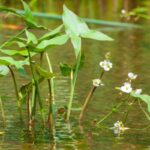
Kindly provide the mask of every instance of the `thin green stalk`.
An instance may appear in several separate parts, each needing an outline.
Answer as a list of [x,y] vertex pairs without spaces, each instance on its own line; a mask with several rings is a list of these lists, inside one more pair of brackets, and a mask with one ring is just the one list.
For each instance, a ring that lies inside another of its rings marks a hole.
[[0,105],[2,117],[4,124],[5,122],[5,117],[3,105],[1,97],[0,98]]
[[15,90],[17,102],[18,110],[20,114],[20,119],[22,123],[22,116],[21,103],[20,99],[19,94],[18,88],[15,76],[13,71],[11,67],[9,66],[7,67],[9,68],[13,81]]
[[129,106],[128,104],[127,110],[124,117],[123,121],[124,125],[126,123],[129,112],[132,107],[133,103],[134,105],[135,99]]
[[[30,67],[31,71],[33,80],[33,84],[35,85],[36,90],[37,94],[36,92],[37,95],[40,108],[41,115],[42,117],[44,127],[45,125],[45,118],[44,120],[45,116],[44,113],[43,106],[41,98],[38,84],[34,74],[33,68],[31,55],[30,52],[29,47],[26,47],[28,52]],[[36,97],[34,97],[34,103],[36,101]],[[35,107],[34,105],[33,107]]]
[[79,121],[80,123],[83,119],[83,115],[91,98],[93,94],[96,89],[95,85],[94,88],[93,86],[87,97],[85,100],[84,105],[82,107],[79,117]]
[[24,33],[26,28],[22,30],[17,34],[11,38],[7,41],[3,43],[0,47],[1,48],[2,48],[8,44],[8,43],[12,41],[16,38]]
[[150,117],[146,111],[145,111],[140,102],[140,100],[138,100],[138,105],[139,103],[140,108],[143,112],[149,121],[150,121]]
[[67,117],[66,120],[69,121],[72,107],[73,100],[74,94],[76,83],[78,73],[81,59],[81,52],[80,52],[77,59],[77,63],[75,69],[75,70],[74,74],[72,69],[71,74],[71,81],[70,85],[71,89],[70,93],[70,97],[68,105]]
[[51,86],[50,79],[47,80],[48,82],[49,96],[49,109],[48,118],[49,128],[52,132],[53,128],[53,108],[52,110],[53,106],[51,92]]
[[[54,88],[55,90],[54,78],[52,78],[50,79],[51,91],[51,95],[53,107],[52,106],[53,117],[55,120],[56,115],[55,108],[55,93]],[[48,65],[49,69],[50,72],[53,73],[52,65],[49,57],[47,53],[45,53]]]
[[110,112],[101,119],[98,121],[96,125],[98,126],[99,125],[105,120],[109,117],[115,112],[118,111],[116,110],[120,108],[118,107],[121,107],[123,103],[124,102],[119,103],[115,108],[115,111],[114,108],[110,111],[112,112]]
[[74,88],[75,90],[73,79],[73,70],[71,70],[70,81],[70,87],[71,87],[70,91],[71,89],[70,94],[70,99],[68,105],[67,115],[66,118],[67,116],[66,120],[69,121],[71,111],[73,99],[74,93]]

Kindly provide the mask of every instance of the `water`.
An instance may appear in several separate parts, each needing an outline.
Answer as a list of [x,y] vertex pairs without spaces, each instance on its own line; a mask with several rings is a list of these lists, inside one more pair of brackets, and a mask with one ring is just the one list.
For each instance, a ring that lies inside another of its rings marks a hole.
[[[112,56],[113,68],[111,72],[106,73],[103,79],[105,86],[97,89],[92,99],[86,112],[85,119],[82,125],[78,125],[77,118],[79,114],[78,112],[73,112],[72,122],[68,124],[64,122],[58,116],[56,127],[55,140],[52,140],[48,132],[43,130],[41,124],[36,128],[36,132],[32,134],[27,132],[25,125],[22,127],[18,119],[18,115],[17,111],[13,85],[10,76],[0,79],[1,87],[0,92],[3,97],[6,119],[6,125],[4,128],[1,121],[0,131],[4,131],[6,133],[0,136],[0,149],[5,150],[46,150],[50,149],[67,150],[107,150],[111,149],[120,150],[146,150],[150,149],[150,130],[141,130],[150,124],[149,123],[136,103],[129,113],[126,125],[130,129],[120,136],[115,135],[112,130],[104,129],[106,128],[97,129],[92,125],[95,119],[100,119],[109,112],[113,106],[122,100],[118,97],[118,92],[113,87],[121,86],[127,77],[127,73],[131,71],[138,74],[138,78],[134,84],[135,88],[142,88],[144,93],[150,94],[149,90],[150,70],[149,60],[150,56],[149,50],[150,46],[149,42],[150,36],[149,29],[135,29],[115,28],[104,26],[98,26],[90,25],[91,27],[104,32],[116,40],[113,42],[100,42],[88,40],[83,40],[83,52],[85,55],[85,62],[84,67],[80,71],[76,89],[74,107],[80,107],[91,87],[92,79],[99,77],[99,61],[103,60],[105,53],[110,51]],[[83,17],[111,20],[120,20],[119,15],[121,8],[131,9],[138,5],[150,5],[148,1],[141,2],[136,0],[134,3],[127,1],[123,4],[117,3],[119,1],[105,1],[101,0],[93,1],[88,0],[88,1],[83,0],[74,2],[73,1],[65,0],[66,4],[78,14]],[[73,60],[75,59],[72,47],[69,43],[61,47],[57,47],[48,51],[53,65],[54,70],[56,73],[57,77],[55,81],[56,87],[56,98],[58,107],[66,105],[69,97],[69,79],[60,75],[59,64],[61,62],[73,64]],[[37,7],[32,7],[36,11],[40,11],[61,14],[63,1],[46,0],[36,3]],[[9,16],[5,19],[2,19],[1,24],[1,34],[0,38],[2,43],[8,36],[13,35],[16,31],[10,29],[10,27],[4,25],[19,23],[17,25],[24,26],[22,21]],[[124,106],[119,112],[113,115],[102,124],[107,126],[112,127],[114,122],[123,118]],[[61,23],[60,21],[53,22],[55,21],[39,19],[41,20],[39,21],[51,28]],[[21,4],[17,0],[15,4],[13,2],[4,0],[1,4],[18,8],[21,8]],[[17,79],[20,85],[28,82],[18,75]],[[41,91],[44,98],[47,96],[46,87],[42,86]],[[36,121],[40,123],[40,118]],[[39,34],[42,34],[38,31],[35,31]]]

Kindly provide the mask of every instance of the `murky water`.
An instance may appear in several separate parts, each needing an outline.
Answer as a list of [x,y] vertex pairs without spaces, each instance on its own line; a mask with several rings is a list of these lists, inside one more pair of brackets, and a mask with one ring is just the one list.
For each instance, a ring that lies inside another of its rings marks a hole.
[[[91,88],[91,81],[99,76],[99,61],[103,60],[103,58],[106,52],[110,51],[112,56],[113,68],[111,72],[106,73],[103,79],[105,86],[97,89],[91,101],[85,116],[85,120],[81,127],[76,120],[77,119],[79,112],[73,112],[72,122],[67,124],[58,118],[56,125],[55,140],[52,140],[48,132],[43,130],[41,126],[37,126],[35,134],[28,133],[25,128],[23,128],[19,122],[13,86],[10,76],[0,79],[0,94],[3,98],[6,118],[6,125],[4,128],[1,120],[0,131],[4,131],[5,135],[0,135],[0,149],[5,150],[49,150],[47,149],[69,150],[146,150],[150,149],[150,130],[141,130],[150,124],[149,123],[137,105],[135,104],[131,111],[130,111],[126,126],[130,128],[123,134],[119,136],[115,135],[112,130],[102,129],[96,129],[93,125],[93,121],[96,119],[100,119],[109,112],[114,105],[122,100],[118,98],[118,91],[115,90],[114,87],[122,85],[126,78],[128,72],[132,71],[138,74],[138,78],[133,85],[138,88],[142,88],[144,93],[150,94],[149,87],[150,89],[150,67],[149,63],[150,53],[150,41],[149,43],[150,35],[149,29],[136,29],[116,28],[104,26],[97,26],[91,25],[91,27],[104,32],[116,40],[113,42],[100,42],[88,40],[83,40],[83,51],[85,55],[85,63],[83,68],[79,73],[76,90],[74,103],[74,107],[80,107],[84,100],[84,99]],[[62,6],[64,2],[72,9],[81,16],[85,17],[110,20],[120,20],[119,13],[122,8],[131,9],[138,5],[149,5],[150,3],[147,1],[140,2],[135,0],[134,3],[127,1],[122,2],[97,0],[98,1],[87,0],[75,1],[75,2],[67,0],[66,1],[60,0],[47,0],[43,1],[40,1],[32,8],[36,11],[38,11],[61,14],[62,10]],[[53,64],[53,68],[57,75],[55,82],[56,98],[58,107],[66,105],[69,98],[69,79],[60,75],[59,64],[61,62],[73,64],[74,56],[72,47],[69,43],[64,46],[52,49],[49,52],[50,57]],[[15,25],[16,21],[18,22],[18,25],[23,26],[23,23],[19,20],[17,20],[9,15],[6,19],[2,18],[0,31],[1,31],[0,40],[3,41],[9,36],[17,32],[11,29],[7,26],[8,24]],[[122,119],[124,109],[120,109],[120,112],[116,113],[106,120],[103,124],[112,127],[114,122]],[[14,1],[5,0],[0,3],[6,6],[10,6],[18,8],[21,8],[21,4],[17,0]],[[52,28],[62,22],[59,21],[53,21],[40,19],[40,22]],[[18,76],[17,79],[20,85],[26,82],[23,78]],[[43,97],[48,94],[46,92],[46,87],[42,87],[41,93],[43,93]]]

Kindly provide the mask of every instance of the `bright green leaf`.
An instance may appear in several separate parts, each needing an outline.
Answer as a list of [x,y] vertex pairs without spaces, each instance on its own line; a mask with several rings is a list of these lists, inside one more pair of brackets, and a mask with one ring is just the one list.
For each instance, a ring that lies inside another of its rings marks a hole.
[[32,41],[33,44],[37,44],[38,42],[38,41],[35,35],[27,30],[25,30],[27,38],[27,44],[30,44]]
[[93,30],[89,30],[81,34],[81,37],[86,38],[88,38],[101,41],[112,41],[113,39],[101,32]]
[[12,56],[17,55],[24,56],[28,56],[28,51],[26,50],[12,50],[0,49],[0,53],[1,52],[7,55]]
[[68,35],[60,35],[62,36],[58,36],[53,38],[49,40],[44,40],[38,44],[36,48],[39,49],[41,49],[42,51],[46,50],[44,49],[50,46],[58,45],[62,45],[66,43],[69,38]]

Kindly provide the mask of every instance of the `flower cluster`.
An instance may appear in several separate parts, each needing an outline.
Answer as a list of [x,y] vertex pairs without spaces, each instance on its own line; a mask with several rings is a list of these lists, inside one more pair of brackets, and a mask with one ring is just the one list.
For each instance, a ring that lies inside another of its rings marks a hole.
[[93,79],[93,86],[98,87],[101,85],[102,87],[104,85],[100,79]]
[[[132,92],[133,90],[132,86],[131,85],[132,80],[135,80],[137,77],[137,75],[131,72],[129,73],[128,74],[128,82],[123,83],[123,84],[119,89],[123,92],[128,94]],[[141,94],[142,93],[142,89],[136,89],[135,92],[137,94]]]
[[113,129],[115,134],[119,134],[124,132],[126,130],[130,128],[124,127],[124,126],[122,122],[123,121],[118,121],[116,122],[115,122],[113,127],[109,128],[112,129]]
[[105,60],[103,61],[102,61],[99,63],[100,67],[104,69],[104,71],[110,71],[111,67],[112,69],[112,64],[109,60]]

